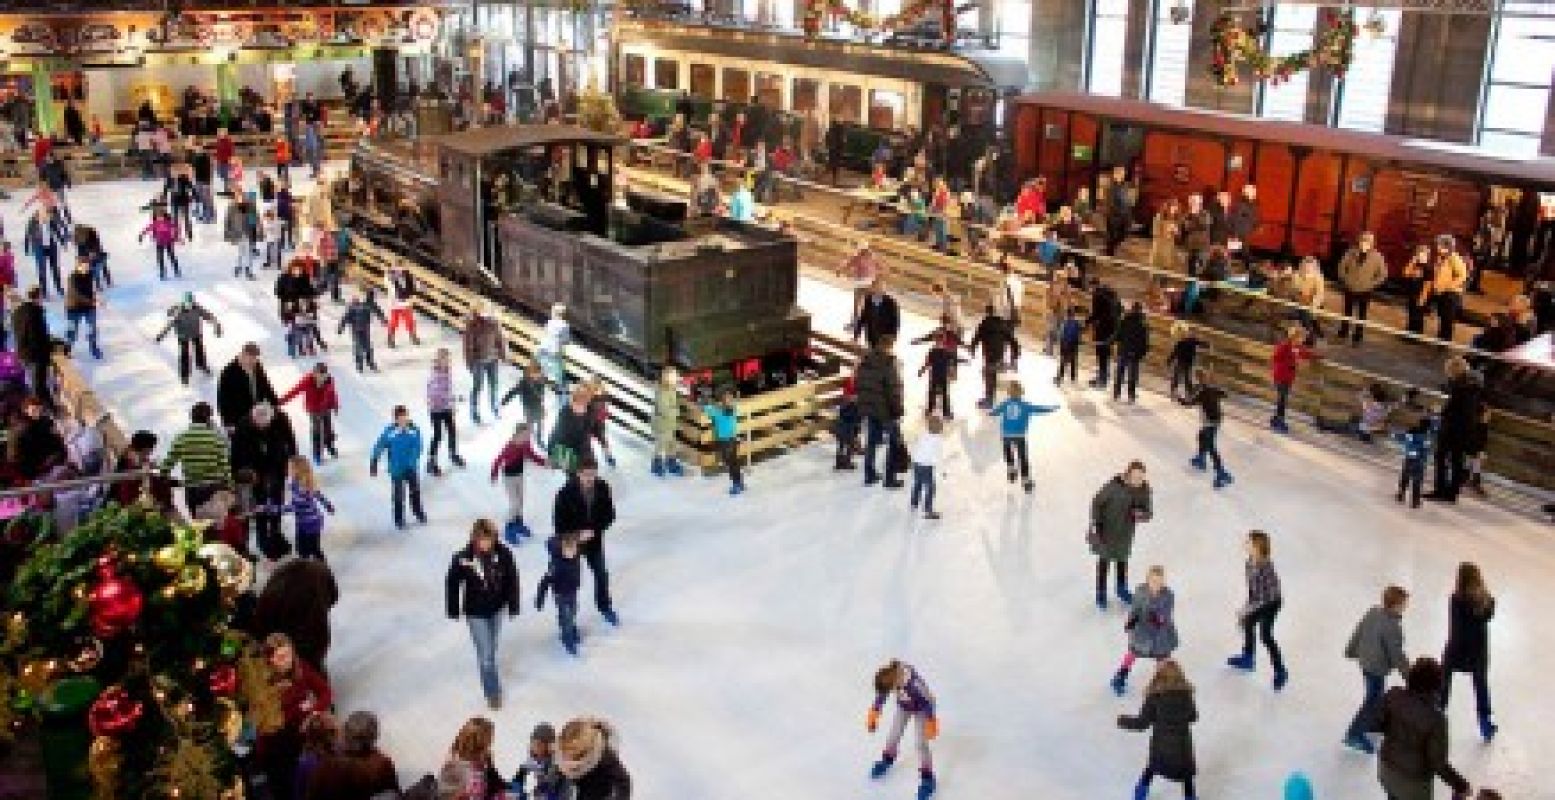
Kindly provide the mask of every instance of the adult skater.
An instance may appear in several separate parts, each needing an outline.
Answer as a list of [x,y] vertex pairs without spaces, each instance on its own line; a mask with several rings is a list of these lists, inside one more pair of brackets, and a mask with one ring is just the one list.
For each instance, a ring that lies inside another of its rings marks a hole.
[[1270,535],[1260,530],[1249,531],[1246,541],[1247,559],[1245,571],[1248,588],[1246,601],[1236,614],[1244,635],[1242,653],[1227,660],[1229,666],[1246,671],[1254,671],[1256,662],[1254,636],[1256,630],[1268,653],[1273,670],[1273,686],[1276,691],[1283,689],[1289,679],[1280,649],[1272,633],[1273,624],[1282,606],[1282,598],[1279,578],[1272,563]]
[[1458,569],[1455,588],[1449,602],[1449,628],[1442,659],[1444,671],[1441,693],[1441,706],[1444,711],[1449,707],[1451,677],[1454,672],[1469,672],[1475,696],[1480,735],[1487,742],[1492,740],[1499,727],[1493,722],[1491,696],[1488,682],[1488,649],[1489,625],[1495,613],[1496,599],[1489,593],[1479,567],[1475,563],[1463,562]]
[[61,225],[57,224],[46,209],[40,207],[27,221],[23,234],[23,254],[33,256],[38,276],[38,285],[43,291],[42,299],[48,299],[48,285],[50,276],[57,294],[64,295],[64,290],[59,266],[60,252],[67,244],[67,237]]
[[354,295],[343,312],[336,334],[349,330],[353,349],[354,362],[357,371],[362,372],[365,367],[375,372],[379,371],[375,361],[372,339],[372,323],[375,318],[386,327],[389,321],[370,293]]
[[465,363],[472,375],[473,385],[470,397],[471,420],[477,425],[481,423],[480,412],[480,395],[483,387],[488,389],[490,406],[493,417],[499,417],[498,367],[506,357],[506,342],[493,304],[487,302],[473,312],[462,333],[463,352]]
[[1005,361],[1005,356],[1013,342],[1013,332],[1007,322],[997,314],[994,305],[985,305],[985,315],[979,323],[969,344],[969,353],[975,357],[981,345],[983,356],[982,374],[984,394],[976,405],[979,410],[989,410],[993,407],[999,371]]
[[104,289],[112,286],[111,274],[108,269],[108,257],[96,228],[87,225],[76,224],[72,236],[78,258],[88,260],[95,280],[99,289]]
[[1382,735],[1382,743],[1378,766],[1379,781],[1389,800],[1431,800],[1434,796],[1433,786],[1437,778],[1451,787],[1455,798],[1466,798],[1471,790],[1470,784],[1448,761],[1448,721],[1439,703],[1444,681],[1442,666],[1430,658],[1419,658],[1408,668],[1405,686],[1391,688],[1382,699],[1373,729]]
[[456,620],[462,616],[467,624],[475,650],[479,675],[486,701],[492,710],[500,710],[502,697],[497,655],[503,612],[508,616],[517,616],[521,610],[519,575],[511,550],[498,540],[496,525],[482,517],[473,524],[468,543],[453,556],[445,578],[445,598],[448,618]]
[[1105,389],[1109,384],[1111,362],[1121,309],[1121,303],[1114,289],[1098,280],[1094,285],[1089,314],[1084,324],[1090,329],[1095,351],[1097,372],[1090,384],[1092,388]]
[[417,286],[413,275],[407,270],[401,267],[395,267],[388,270],[385,276],[386,293],[389,299],[388,345],[392,348],[396,346],[395,335],[401,327],[405,328],[413,344],[419,345],[420,341],[416,331],[416,325],[413,301],[417,293]]
[[1165,659],[1159,663],[1146,690],[1146,697],[1138,715],[1120,715],[1116,721],[1120,728],[1135,731],[1151,730],[1148,763],[1135,786],[1134,800],[1145,800],[1148,796],[1151,782],[1157,776],[1183,783],[1184,798],[1192,800],[1196,797],[1193,780],[1197,772],[1190,726],[1198,720],[1192,685],[1187,679],[1179,663],[1172,659]]
[[73,348],[80,327],[84,322],[86,329],[86,339],[90,352],[94,359],[102,360],[103,356],[98,340],[97,312],[101,303],[89,264],[85,261],[78,261],[67,281],[64,303],[68,323],[67,340]]
[[1133,597],[1128,588],[1127,566],[1131,553],[1137,524],[1150,520],[1153,510],[1151,489],[1146,479],[1146,467],[1141,461],[1128,463],[1124,473],[1113,477],[1095,495],[1091,505],[1089,542],[1092,552],[1097,558],[1095,573],[1095,597],[1098,608],[1107,609],[1106,583],[1110,564],[1116,564],[1116,593],[1119,600],[1126,605],[1133,603]]
[[929,742],[937,738],[939,728],[934,695],[921,675],[911,665],[893,659],[878,670],[873,679],[875,698],[867,716],[867,731],[875,733],[886,702],[894,697],[896,701],[896,711],[881,758],[871,768],[871,777],[881,779],[894,764],[902,737],[909,723],[915,724],[920,763],[920,783],[917,796],[919,800],[927,800],[937,788]]
[[411,509],[420,524],[425,524],[427,519],[422,506],[418,472],[422,449],[422,436],[404,405],[394,406],[392,423],[385,427],[374,445],[370,458],[370,476],[377,477],[379,458],[386,453],[392,492],[393,515],[395,527],[402,530],[406,527],[404,510],[407,492]]
[[290,459],[298,453],[294,430],[288,416],[268,402],[259,402],[252,407],[249,413],[232,431],[231,459],[234,472],[251,471],[254,476],[253,492],[254,506],[265,508],[254,513],[256,541],[260,551],[268,560],[277,560],[291,552],[292,548],[281,532],[280,514],[272,509],[283,506]]
[[590,411],[591,393],[586,385],[580,383],[571,390],[570,400],[559,408],[548,442],[548,451],[552,464],[570,474],[576,471],[581,460],[593,458],[592,443],[594,439],[594,431],[599,421]]
[[[1345,651],[1345,657],[1356,661],[1362,673],[1365,689],[1364,697],[1345,734],[1344,744],[1367,754],[1375,753],[1374,745],[1367,737],[1368,726],[1375,717],[1377,704],[1382,696],[1387,675],[1396,670],[1403,676],[1409,668],[1409,662],[1405,655],[1402,616],[1407,605],[1408,593],[1399,586],[1389,586],[1383,591],[1381,604],[1370,609],[1363,617],[1353,632]],[[1433,696],[1433,702],[1440,699]]]
[[677,476],[684,474],[679,458],[678,428],[680,415],[679,373],[672,365],[662,369],[655,391],[652,419],[652,428],[654,439],[654,453],[650,468],[651,474],[661,477],[666,475]]
[[49,384],[52,350],[52,338],[42,303],[46,298],[46,292],[42,285],[29,287],[26,293],[26,299],[12,310],[11,328],[15,341],[15,352],[26,368],[32,393],[41,400],[45,408],[53,408],[54,402]]
[[1189,464],[1201,471],[1213,465],[1215,475],[1213,485],[1217,490],[1232,483],[1234,479],[1226,469],[1218,449],[1218,435],[1223,419],[1222,405],[1227,393],[1217,385],[1208,368],[1198,367],[1193,370],[1193,387],[1183,401],[1183,405],[1198,406],[1200,413],[1200,426],[1197,436],[1197,451]]
[[559,404],[563,404],[568,394],[568,387],[565,370],[564,353],[566,346],[571,342],[571,328],[566,319],[566,305],[558,303],[553,305],[537,350],[536,356],[546,377],[557,396]]
[[[866,422],[865,486],[881,483],[887,489],[903,487],[900,473],[907,465],[898,463],[897,451],[902,448],[900,422],[905,413],[900,362],[891,352],[895,341],[894,335],[883,335],[859,361],[855,375],[855,384],[860,412]],[[877,467],[877,452],[883,443],[887,448],[883,475]],[[867,300],[863,316],[869,315]]]
[[217,394],[217,408],[223,424],[230,431],[248,417],[249,413],[256,404],[263,402],[276,406],[278,397],[271,384],[260,360],[260,347],[252,341],[244,344],[235,358],[224,367],[218,379]]
[[631,777],[616,752],[614,744],[615,733],[610,724],[598,718],[584,717],[571,720],[563,726],[558,743],[557,767],[573,789],[573,800],[628,800],[631,796]]
[[191,373],[191,354],[194,366],[206,375],[210,375],[204,344],[204,324],[208,322],[213,326],[217,337],[222,336],[222,329],[218,319],[210,312],[195,301],[193,292],[185,292],[182,301],[167,310],[168,323],[156,337],[156,341],[160,343],[169,332],[173,332],[178,342],[179,356],[179,375],[182,383],[188,386]]
[[1136,301],[1118,323],[1115,335],[1117,350],[1117,363],[1112,388],[1113,401],[1119,400],[1126,385],[1129,404],[1136,403],[1140,367],[1149,350],[1149,326],[1142,303]]
[[1428,500],[1455,503],[1467,476],[1466,467],[1467,452],[1474,437],[1474,428],[1482,413],[1483,381],[1462,356],[1454,356],[1446,360],[1447,397],[1442,407],[1436,438],[1436,451],[1434,457],[1433,490],[1424,496]]
[[553,527],[557,534],[576,533],[581,544],[581,552],[594,578],[594,599],[601,616],[612,625],[619,625],[619,618],[614,610],[609,588],[609,578],[604,547],[605,533],[617,518],[610,487],[598,474],[598,466],[591,456],[584,456],[577,464],[577,469],[557,494],[553,509]]
[[457,468],[464,468],[465,462],[458,453],[457,434],[453,408],[456,400],[453,389],[451,367],[451,355],[447,348],[439,348],[435,354],[427,385],[427,403],[433,434],[426,468],[429,475],[439,476],[443,473],[436,459],[446,430],[451,465]]
[[248,199],[240,196],[229,202],[223,221],[223,241],[235,247],[234,277],[245,277],[250,280],[256,279],[253,269],[258,241],[258,230],[253,221],[254,215],[254,207]]
[[859,315],[852,334],[855,341],[863,333],[867,347],[874,348],[887,336],[894,339],[900,331],[901,317],[899,306],[896,300],[885,291],[883,279],[877,276],[871,284],[870,291],[861,304]]
[[1142,657],[1161,661],[1170,657],[1180,643],[1175,620],[1175,594],[1167,584],[1163,567],[1155,565],[1148,570],[1146,580],[1134,594],[1125,627],[1128,642],[1123,659],[1110,684],[1115,694],[1122,696],[1125,692],[1128,677],[1136,660]]
[[233,480],[228,441],[214,428],[212,407],[204,401],[193,404],[190,411],[190,426],[175,436],[161,465],[162,475],[167,476],[181,465],[187,512],[191,515],[208,501],[217,491],[232,485]]
[[1031,493],[1034,489],[1029,462],[1027,435],[1031,419],[1035,416],[1058,411],[1058,406],[1038,405],[1024,400],[1024,390],[1019,380],[1010,380],[1008,390],[1009,396],[991,410],[990,414],[1000,419],[1000,429],[1003,454],[1009,482],[1015,483],[1018,472],[1025,493]]

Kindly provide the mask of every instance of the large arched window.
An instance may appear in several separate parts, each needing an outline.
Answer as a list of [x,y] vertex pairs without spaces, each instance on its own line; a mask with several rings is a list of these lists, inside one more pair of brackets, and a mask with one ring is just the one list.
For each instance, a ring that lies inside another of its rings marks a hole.
[[[1271,53],[1278,56],[1312,48],[1318,7],[1310,5],[1291,5],[1281,4],[1274,6],[1272,24],[1266,43]],[[1311,72],[1302,69],[1291,74],[1288,79],[1278,84],[1271,81],[1261,81],[1257,106],[1259,117],[1296,121],[1304,120]]]
[[1508,155],[1537,156],[1551,91],[1552,72],[1555,68],[1555,11],[1544,3],[1527,0],[1522,2],[1506,2],[1503,11],[1493,23],[1490,58],[1480,111],[1477,135],[1479,145]]

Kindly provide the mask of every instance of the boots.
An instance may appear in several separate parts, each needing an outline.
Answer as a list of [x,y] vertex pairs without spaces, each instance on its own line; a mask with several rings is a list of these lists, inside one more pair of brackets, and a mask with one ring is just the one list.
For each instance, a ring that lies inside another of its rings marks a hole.
[[452,453],[450,456],[450,461],[453,466],[457,468],[464,468],[466,465],[464,459],[456,453]]
[[1120,696],[1125,694],[1129,670],[1125,668],[1119,668],[1112,679],[1110,683],[1111,688],[1115,695]]
[[439,477],[443,474],[441,468],[435,460],[429,460],[426,468],[429,475]]
[[678,458],[672,456],[666,458],[664,465],[666,475],[676,477],[684,476],[685,472],[682,464]]
[[521,520],[518,519],[508,520],[503,529],[503,538],[506,543],[510,545],[516,545],[520,543],[522,536],[520,529],[523,524]]
[[1190,465],[1198,470],[1203,471],[1207,468],[1206,460],[1203,455],[1197,455],[1190,459]]
[[1233,476],[1228,472],[1221,470],[1216,475],[1214,479],[1213,486],[1216,490],[1229,485],[1234,482]]
[[1136,785],[1133,796],[1135,800],[1146,800],[1148,797],[1150,785],[1149,781],[1142,779]]
[[1095,597],[1095,601],[1098,609],[1105,611],[1108,607],[1108,599],[1104,590],[1097,590]]
[[917,800],[929,800],[933,795],[937,787],[935,776],[930,770],[922,770],[920,777],[920,782],[917,794]]
[[881,759],[874,764],[871,769],[871,777],[877,779],[883,777],[890,769],[894,763],[895,755],[882,755]]
[[1132,605],[1133,594],[1126,586],[1123,581],[1119,580],[1116,586],[1116,594],[1121,603],[1125,605]]
[[834,466],[834,471],[846,471],[855,470],[856,466],[846,453],[839,453],[836,458]]
[[1482,473],[1474,473],[1465,481],[1465,486],[1477,496],[1482,498],[1486,496],[1486,492],[1483,486]]
[[1479,727],[1481,734],[1483,740],[1487,743],[1492,741],[1498,730],[1498,726],[1493,723],[1491,717],[1487,716],[1479,717]]
[[1277,692],[1282,690],[1288,682],[1289,677],[1288,672],[1284,666],[1280,665],[1275,667],[1273,681],[1273,689]]
[[1243,654],[1228,658],[1226,662],[1229,667],[1244,671],[1253,671],[1256,667],[1256,659],[1254,655],[1250,653],[1243,653]]
[[664,464],[664,458],[655,455],[652,459],[650,469],[652,475],[656,477],[664,477],[665,473]]

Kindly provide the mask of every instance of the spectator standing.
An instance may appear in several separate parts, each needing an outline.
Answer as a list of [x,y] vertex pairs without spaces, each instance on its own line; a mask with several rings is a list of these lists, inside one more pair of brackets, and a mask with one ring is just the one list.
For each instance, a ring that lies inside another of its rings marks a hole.
[[1109,286],[1098,281],[1094,286],[1089,314],[1084,324],[1091,330],[1097,364],[1097,374],[1090,384],[1092,388],[1105,389],[1109,383],[1111,361],[1121,313],[1121,303],[1115,291]]
[[1118,360],[1112,388],[1113,400],[1119,400],[1126,383],[1129,403],[1136,403],[1140,367],[1149,350],[1149,325],[1142,302],[1136,301],[1119,322],[1116,332],[1116,342],[1118,349]]
[[615,734],[613,728],[605,721],[595,718],[584,717],[569,721],[562,729],[559,741],[557,765],[561,773],[573,785],[573,800],[627,800],[631,797],[632,787],[630,775],[617,754],[614,743]]
[[1466,478],[1466,459],[1482,412],[1483,396],[1483,381],[1461,356],[1453,356],[1446,361],[1447,397],[1442,407],[1436,437],[1433,490],[1424,497],[1429,500],[1455,503]]
[[884,443],[887,453],[883,479],[884,488],[899,488],[904,485],[898,474],[908,466],[898,462],[898,450],[902,449],[900,423],[905,412],[900,362],[892,353],[895,335],[882,335],[859,362],[855,376],[855,384],[860,412],[866,422],[865,486],[882,482],[882,473],[877,467],[877,451]]
[[1106,204],[1107,226],[1106,253],[1109,257],[1115,256],[1119,247],[1127,238],[1133,225],[1133,214],[1135,194],[1133,186],[1127,181],[1127,169],[1121,165],[1115,165],[1111,172],[1111,184],[1107,189]]
[[1455,323],[1463,308],[1463,296],[1468,280],[1468,267],[1463,258],[1457,251],[1454,238],[1448,233],[1436,237],[1431,292],[1438,317],[1438,338],[1448,342],[1452,342]]
[[1343,341],[1349,332],[1352,317],[1355,321],[1352,344],[1360,345],[1364,334],[1364,326],[1358,323],[1366,320],[1371,296],[1388,278],[1387,266],[1381,253],[1375,249],[1375,237],[1369,230],[1360,234],[1355,245],[1344,254],[1338,267],[1338,279],[1343,292],[1345,320],[1341,322],[1338,331],[1338,338]]
[[1188,196],[1186,208],[1181,216],[1179,228],[1183,246],[1187,254],[1187,273],[1190,278],[1196,277],[1211,243],[1210,234],[1211,217],[1209,212],[1204,209],[1202,196],[1195,193]]
[[399,795],[400,787],[394,762],[378,749],[379,724],[376,716],[370,712],[356,711],[347,716],[341,728],[338,746],[335,753],[324,758],[308,778],[302,800],[370,800],[381,795]]

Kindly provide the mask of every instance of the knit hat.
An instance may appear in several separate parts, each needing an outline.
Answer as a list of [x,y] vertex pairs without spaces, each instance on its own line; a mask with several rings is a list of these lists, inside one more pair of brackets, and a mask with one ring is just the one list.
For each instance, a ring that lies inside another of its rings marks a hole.
[[1309,779],[1304,773],[1298,772],[1290,774],[1285,785],[1284,796],[1285,800],[1314,800],[1313,788]]
[[541,723],[536,725],[531,734],[530,741],[541,742],[548,744],[554,744],[557,738],[555,729],[550,723]]

